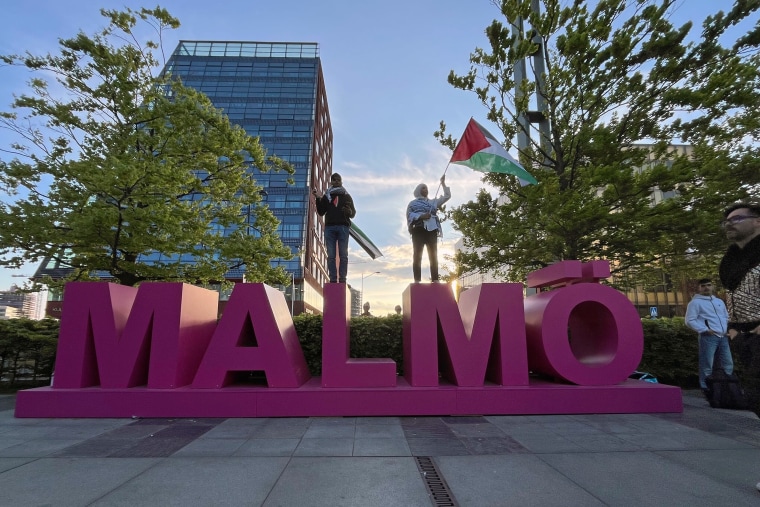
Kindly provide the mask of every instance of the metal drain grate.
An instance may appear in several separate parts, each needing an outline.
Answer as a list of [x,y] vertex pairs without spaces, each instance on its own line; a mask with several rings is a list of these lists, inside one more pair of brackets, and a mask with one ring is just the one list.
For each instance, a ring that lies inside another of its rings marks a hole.
[[430,457],[421,457],[417,456],[416,462],[435,507],[460,507],[450,490],[446,482],[441,475]]

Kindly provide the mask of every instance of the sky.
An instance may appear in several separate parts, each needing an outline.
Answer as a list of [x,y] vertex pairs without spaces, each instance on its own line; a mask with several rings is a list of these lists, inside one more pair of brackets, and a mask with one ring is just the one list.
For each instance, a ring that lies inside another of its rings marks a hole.
[[[364,301],[369,301],[373,315],[391,314],[411,280],[411,241],[405,224],[405,209],[417,184],[427,183],[433,195],[443,172],[452,192],[449,208],[468,202],[482,189],[481,174],[459,165],[446,166],[452,152],[435,141],[433,134],[445,120],[448,133],[458,138],[472,116],[501,140],[500,132],[485,119],[486,110],[472,92],[459,91],[446,82],[451,69],[462,75],[469,70],[469,56],[477,48],[487,47],[485,28],[502,15],[491,0],[386,0],[382,2],[360,2],[345,0],[228,0],[213,2],[194,0],[165,0],[159,4],[180,20],[182,26],[165,34],[164,46],[167,58],[180,40],[212,40],[319,43],[334,139],[333,171],[342,174],[344,186],[354,199],[357,211],[355,222],[384,253],[373,261],[352,239],[349,245],[348,283],[364,292]],[[31,3],[9,2],[3,6],[3,26],[0,32],[0,54],[57,52],[57,40],[74,36],[80,30],[90,35],[107,24],[98,9],[111,9],[152,7],[156,4],[129,0],[40,0]],[[0,110],[7,111],[14,95],[26,92],[29,73],[0,65]],[[697,27],[705,15],[717,9],[713,0],[685,0],[672,17],[677,24],[692,19]],[[446,221],[438,250],[442,274],[446,274],[455,242],[462,236]],[[7,290],[13,282],[20,285],[38,266],[29,264],[18,270],[0,269],[0,290]],[[6,148],[11,138],[0,130],[0,145]],[[429,274],[427,259],[423,256],[423,281]],[[733,3],[725,1],[725,10]]]

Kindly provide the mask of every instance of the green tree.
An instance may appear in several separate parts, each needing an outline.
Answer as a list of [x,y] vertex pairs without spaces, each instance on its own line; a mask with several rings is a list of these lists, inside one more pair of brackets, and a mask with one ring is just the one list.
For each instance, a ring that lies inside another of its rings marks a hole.
[[[245,267],[247,280],[284,284],[288,278],[283,269],[270,267],[270,259],[292,256],[277,234],[278,220],[261,201],[261,190],[250,169],[294,171],[288,163],[268,155],[258,139],[250,137],[212,105],[208,97],[172,78],[171,72],[158,74],[160,43],[166,30],[179,27],[179,22],[163,8],[118,11],[101,10],[109,25],[99,33],[59,40],[60,53],[37,56],[31,54],[2,56],[2,62],[31,70],[30,93],[15,97],[11,112],[0,113],[0,126],[14,133],[18,140],[7,151],[14,159],[0,161],[0,185],[7,195],[0,205],[0,265],[12,267],[50,257],[71,268],[67,281],[100,277],[103,273],[122,284],[133,285],[146,280],[200,282],[221,281],[230,268]],[[161,254],[161,261],[145,262],[148,254]]]
[[[470,253],[457,255],[459,271],[494,270],[512,280],[523,280],[526,272],[560,260],[605,258],[613,261],[613,271],[658,267],[683,268],[698,256],[715,255],[726,247],[718,223],[722,206],[751,194],[760,181],[757,146],[758,123],[755,104],[760,100],[757,47],[760,42],[760,24],[726,47],[727,29],[759,11],[760,2],[739,0],[728,14],[719,13],[705,20],[702,32],[693,40],[691,22],[676,28],[668,20],[674,7],[689,8],[678,0],[576,0],[566,7],[556,0],[540,0],[540,13],[532,10],[530,0],[494,0],[504,18],[487,26],[488,49],[477,48],[470,56],[470,70],[461,76],[452,70],[448,80],[454,87],[475,93],[487,110],[486,117],[498,126],[510,147],[519,134],[530,134],[530,145],[519,150],[522,163],[537,177],[539,185],[523,187],[511,176],[488,174],[483,178],[500,193],[500,200],[481,190],[476,199],[452,211],[454,227],[461,231]],[[534,124],[522,121],[535,106],[531,98],[539,94],[546,105],[539,113],[549,121],[548,135],[543,140]],[[533,54],[543,55],[546,70],[535,84]],[[446,147],[456,146],[443,121],[436,136]],[[526,61],[530,79],[515,83],[515,66]],[[687,156],[668,148],[680,141],[693,144],[693,153]],[[653,203],[653,189],[674,194],[672,198]]]
[[[6,382],[12,385],[16,383],[18,377],[22,376],[32,382],[37,382],[40,377],[49,378],[53,370],[58,340],[59,328],[59,322],[54,319],[32,320],[24,318],[0,320],[0,379],[0,383]],[[25,372],[21,376],[20,371]]]

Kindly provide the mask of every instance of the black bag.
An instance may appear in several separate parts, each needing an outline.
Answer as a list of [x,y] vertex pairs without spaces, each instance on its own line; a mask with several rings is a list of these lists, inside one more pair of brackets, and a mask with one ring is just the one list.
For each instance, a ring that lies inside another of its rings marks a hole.
[[707,396],[710,406],[714,408],[721,408],[743,410],[748,408],[743,389],[741,387],[738,377],[733,373],[729,375],[725,373],[722,369],[714,369],[712,375],[708,376],[705,380],[707,387]]
[[421,228],[425,225],[422,219],[417,219],[413,221],[408,225],[408,231],[410,235],[412,234],[414,229]]

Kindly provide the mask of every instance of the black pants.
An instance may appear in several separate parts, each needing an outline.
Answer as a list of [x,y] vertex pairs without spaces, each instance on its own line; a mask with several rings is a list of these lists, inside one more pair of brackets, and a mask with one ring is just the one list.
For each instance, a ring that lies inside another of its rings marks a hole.
[[439,277],[438,269],[437,248],[438,231],[426,231],[423,226],[412,230],[413,256],[413,274],[415,282],[421,282],[421,261],[423,248],[427,247],[428,256],[432,281],[438,281]]
[[760,417],[760,335],[756,334],[743,333],[736,336],[731,342],[732,353],[735,361],[735,370],[740,379],[748,404],[748,408]]

